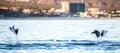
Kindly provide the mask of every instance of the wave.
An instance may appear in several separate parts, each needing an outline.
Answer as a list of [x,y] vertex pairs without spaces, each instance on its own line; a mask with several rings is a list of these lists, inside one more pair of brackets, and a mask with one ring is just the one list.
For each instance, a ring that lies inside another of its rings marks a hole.
[[108,41],[101,41],[96,43],[95,41],[87,40],[33,40],[35,41],[26,40],[26,42],[33,42],[31,43],[23,43],[13,44],[9,44],[3,43],[5,44],[1,43],[0,45],[0,49],[11,50],[19,50],[24,49],[22,50],[29,49],[57,49],[67,47],[65,48],[73,47],[74,48],[75,46],[79,46],[82,47],[80,46],[89,47],[95,47],[93,46],[97,47],[95,46],[100,47],[102,47],[106,49],[109,48],[107,49],[113,48],[120,49],[119,46],[120,48],[120,42]]

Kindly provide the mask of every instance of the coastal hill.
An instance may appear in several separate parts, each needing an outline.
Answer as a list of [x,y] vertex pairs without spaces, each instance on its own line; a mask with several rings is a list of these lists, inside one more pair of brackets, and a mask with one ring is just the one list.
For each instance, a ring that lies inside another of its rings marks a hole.
[[120,3],[120,0],[91,0],[93,1],[90,0],[34,0],[34,2],[40,5],[44,4],[49,5],[54,5],[52,6],[59,5],[57,6],[62,7],[60,6],[62,1],[67,1],[71,3],[82,3],[82,1],[84,2],[86,7],[88,8],[89,7],[99,7],[105,9],[109,9],[107,8],[112,9],[120,9],[120,5],[119,7]]
[[82,3],[82,1],[84,1],[86,8],[93,7],[97,7],[105,9],[120,9],[120,5],[119,7],[120,3],[120,0],[0,0],[0,7],[7,6],[7,7],[11,6],[15,6],[19,7],[17,6],[22,7],[26,7],[26,8],[30,7],[28,8],[33,7],[39,8],[37,7],[42,8],[51,8],[52,7],[57,8],[61,8],[61,2],[63,1],[67,1],[71,3]]

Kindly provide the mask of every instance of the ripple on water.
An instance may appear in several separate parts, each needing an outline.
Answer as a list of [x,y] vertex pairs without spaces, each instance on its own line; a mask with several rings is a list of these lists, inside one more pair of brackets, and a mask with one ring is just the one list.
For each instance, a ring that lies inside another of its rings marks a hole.
[[44,49],[51,50],[55,49],[53,50],[57,49],[61,49],[65,48],[70,49],[77,48],[81,48],[82,47],[87,49],[85,50],[101,50],[99,49],[108,50],[115,50],[120,49],[120,42],[107,41],[103,41],[96,43],[94,41],[86,40],[80,40],[82,41],[78,40],[71,40],[71,42],[66,42],[62,41],[64,42],[54,43],[20,43],[16,45],[6,44],[0,44],[0,49],[11,50],[18,50],[25,49],[23,50],[32,49]]

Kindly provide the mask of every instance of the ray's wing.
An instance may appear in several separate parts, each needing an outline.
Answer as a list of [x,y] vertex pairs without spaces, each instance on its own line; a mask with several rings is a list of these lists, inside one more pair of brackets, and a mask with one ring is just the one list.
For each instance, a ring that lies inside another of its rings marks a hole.
[[15,33],[17,36],[19,28],[17,29],[15,29]]
[[101,37],[105,35],[108,31],[102,30]]

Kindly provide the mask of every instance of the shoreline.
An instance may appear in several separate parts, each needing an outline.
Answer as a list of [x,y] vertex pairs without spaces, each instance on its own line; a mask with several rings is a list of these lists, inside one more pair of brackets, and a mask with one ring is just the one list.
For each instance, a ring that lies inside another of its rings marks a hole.
[[98,18],[86,17],[29,17],[25,18],[0,18],[0,20],[120,20],[120,17],[107,18]]

